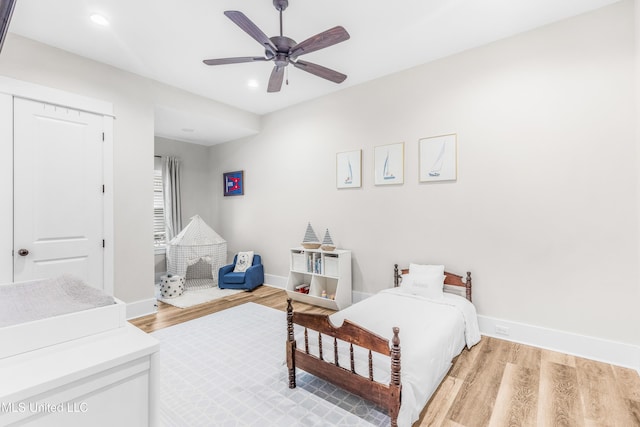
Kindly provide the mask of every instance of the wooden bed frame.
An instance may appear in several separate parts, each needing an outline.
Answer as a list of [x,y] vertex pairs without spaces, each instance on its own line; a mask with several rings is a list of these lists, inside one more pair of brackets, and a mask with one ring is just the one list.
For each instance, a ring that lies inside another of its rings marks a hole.
[[[287,298],[287,363],[289,374],[289,388],[296,388],[296,368],[301,369],[374,403],[387,410],[391,420],[391,427],[397,427],[397,419],[401,402],[401,382],[400,378],[401,360],[399,328],[394,326],[391,347],[388,340],[347,320],[337,329],[326,315],[293,312],[292,300]],[[372,351],[390,357],[391,367],[390,384],[384,384],[374,381]],[[467,272],[465,277],[445,272],[445,285],[465,289],[466,298],[471,302],[471,273]],[[354,345],[370,350],[368,358],[369,376],[365,377],[355,372],[354,365]],[[350,361],[339,361],[337,339],[348,343],[350,350]],[[309,353],[309,328],[317,333],[319,357]],[[298,349],[294,336],[294,324],[304,327],[304,349]],[[398,264],[394,264],[394,287],[399,286],[403,274],[408,274],[408,269],[398,270]],[[333,346],[329,349],[322,349],[322,334],[333,338]],[[326,352],[334,354],[325,360]]]

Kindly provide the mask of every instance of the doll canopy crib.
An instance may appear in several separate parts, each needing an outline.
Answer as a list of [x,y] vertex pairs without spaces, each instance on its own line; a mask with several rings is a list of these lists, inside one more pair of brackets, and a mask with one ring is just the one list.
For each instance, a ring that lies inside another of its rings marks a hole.
[[184,277],[187,277],[186,273],[189,266],[192,266],[201,261],[203,261],[210,265],[211,271],[211,276],[203,277],[193,277],[203,279],[208,278],[212,279],[213,286],[217,286],[218,275],[218,271],[222,266],[226,264],[227,250],[227,242],[205,223],[199,215],[195,215],[190,220],[189,224],[176,236],[167,244],[166,252],[167,266],[167,273]]

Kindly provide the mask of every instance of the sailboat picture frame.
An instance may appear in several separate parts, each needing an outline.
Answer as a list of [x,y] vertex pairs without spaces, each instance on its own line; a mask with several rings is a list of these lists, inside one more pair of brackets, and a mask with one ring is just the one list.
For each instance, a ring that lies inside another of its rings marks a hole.
[[336,153],[336,186],[338,189],[345,188],[357,188],[361,187],[361,172],[362,150],[354,150],[352,151]]
[[374,185],[383,185],[404,184],[404,142],[379,146],[374,148]]
[[453,181],[457,180],[457,134],[443,135],[425,138],[419,140],[419,178],[420,182],[448,181]]

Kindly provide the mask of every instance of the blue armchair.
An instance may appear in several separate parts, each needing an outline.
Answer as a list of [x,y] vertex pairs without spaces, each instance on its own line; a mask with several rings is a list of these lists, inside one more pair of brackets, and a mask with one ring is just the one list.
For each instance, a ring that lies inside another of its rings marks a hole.
[[234,257],[233,264],[223,266],[218,273],[218,286],[222,289],[241,289],[250,291],[263,284],[264,282],[264,269],[261,260],[261,256],[254,253],[252,265],[244,272],[233,272],[237,259],[237,253]]

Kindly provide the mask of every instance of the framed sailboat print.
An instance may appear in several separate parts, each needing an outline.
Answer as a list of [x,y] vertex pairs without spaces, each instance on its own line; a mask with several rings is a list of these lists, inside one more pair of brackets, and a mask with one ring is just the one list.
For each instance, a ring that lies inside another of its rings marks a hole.
[[403,184],[404,180],[404,143],[391,144],[375,147],[374,152],[374,181],[375,185],[380,185]]
[[447,181],[457,180],[457,134],[444,135],[426,138],[419,140],[419,176],[420,182]]
[[353,151],[337,153],[336,160],[336,185],[338,189],[345,188],[357,188],[361,187],[361,166],[362,150],[355,150]]

